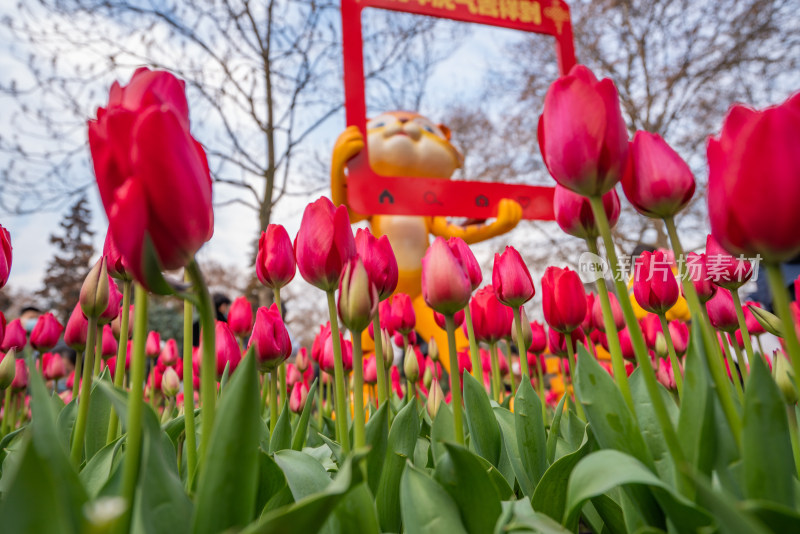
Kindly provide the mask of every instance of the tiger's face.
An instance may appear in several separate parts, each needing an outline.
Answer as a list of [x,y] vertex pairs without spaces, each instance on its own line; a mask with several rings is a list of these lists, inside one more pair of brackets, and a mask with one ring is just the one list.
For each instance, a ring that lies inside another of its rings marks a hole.
[[449,142],[450,134],[449,129],[442,125],[438,125],[415,112],[386,112],[367,122],[368,149],[370,166],[378,173],[385,175],[421,177],[438,177],[449,178],[455,170],[463,165],[463,155]]

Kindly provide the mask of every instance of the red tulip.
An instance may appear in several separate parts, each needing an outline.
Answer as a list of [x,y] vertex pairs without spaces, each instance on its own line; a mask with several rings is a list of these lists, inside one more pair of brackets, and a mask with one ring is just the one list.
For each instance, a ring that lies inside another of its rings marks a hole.
[[162,349],[158,358],[158,363],[165,367],[172,367],[177,365],[181,360],[178,350],[176,339],[169,339]]
[[684,160],[659,135],[640,130],[636,132],[630,146],[625,173],[622,179],[623,190],[630,203],[643,215],[654,218],[664,218],[673,217],[689,203],[695,191],[695,181],[691,170]]
[[98,318],[98,324],[105,325],[110,323],[117,318],[120,312],[123,296],[113,278],[109,274],[108,279],[108,286],[109,290],[108,297],[108,305]]
[[403,398],[404,394],[400,381],[400,374],[397,366],[392,366],[390,373],[390,377],[392,388],[398,397]]
[[635,359],[635,354],[630,336],[629,330],[626,327],[618,332],[619,339],[621,351],[623,358],[630,360]]
[[0,225],[0,288],[5,286],[9,277],[12,263],[12,248],[10,239],[10,235],[7,229]]
[[[613,320],[617,330],[618,331],[625,327],[625,320],[618,300],[615,294],[609,292],[609,299]],[[602,309],[602,305],[600,298],[596,298],[593,303],[591,312],[593,316],[593,323],[598,330],[605,332],[605,327]]]
[[576,272],[566,268],[562,269],[550,265],[546,270],[542,279],[543,307],[545,319],[551,328],[563,333],[573,331],[580,326],[587,314],[587,304],[583,285]]
[[455,255],[442,237],[437,237],[427,250],[422,260],[422,275],[421,282],[423,299],[432,309],[446,315],[452,315],[461,310],[468,304],[472,291],[471,281],[459,257]]
[[[599,237],[599,231],[596,225],[592,209],[588,198],[572,191],[557,183],[555,190],[553,203],[556,222],[565,233],[582,239],[592,239]],[[604,210],[609,221],[610,226],[614,227],[618,220],[621,209],[617,191],[613,189],[602,196]]]
[[463,376],[464,372],[472,373],[473,368],[470,353],[468,349],[462,351],[457,354],[458,362],[458,367],[459,373]]
[[707,258],[706,254],[698,254],[691,252],[687,255],[685,265],[686,275],[692,282],[701,302],[704,303],[713,297],[716,291],[717,287],[713,282],[708,272]]
[[301,413],[305,405],[308,394],[308,388],[303,382],[294,383],[289,399],[289,407],[292,412],[297,414]]
[[253,316],[251,304],[245,296],[240,296],[232,302],[228,315],[228,324],[232,332],[239,337],[243,337],[249,334],[252,329],[253,323]]
[[795,94],[782,104],[759,112],[739,105],[730,108],[718,138],[709,137],[707,151],[709,168],[708,203],[712,234],[726,250],[734,254],[759,255],[771,262],[785,261],[800,253],[800,212],[797,208],[797,200],[800,196],[800,126],[800,94]]
[[[483,371],[486,376],[491,376],[491,353],[485,349],[481,349],[480,353],[481,359],[481,363]],[[508,374],[509,370],[507,359],[502,351],[498,350],[498,370],[501,376]]]
[[[533,354],[535,353],[527,352],[528,365],[532,373],[537,371],[540,367],[543,375],[547,374],[546,365],[546,359],[544,353]],[[545,343],[547,343],[547,336],[545,333]]]
[[708,235],[706,246],[706,263],[708,271],[708,275],[712,282],[718,286],[733,290],[737,289],[749,280],[753,273],[753,268],[750,262],[742,258],[736,258],[729,254],[717,241],[712,235]]
[[104,325],[102,329],[102,338],[101,343],[102,347],[101,352],[102,359],[107,359],[117,354],[118,344],[109,325]]
[[252,334],[248,346],[254,348],[259,367],[262,372],[271,371],[291,355],[292,345],[288,332],[275,303],[270,308],[260,307],[257,312]]
[[106,260],[107,269],[109,275],[117,279],[124,280],[131,280],[131,269],[126,260],[122,255],[119,249],[114,242],[112,233],[108,231],[104,242],[103,255]]
[[156,359],[160,355],[161,351],[161,341],[159,332],[155,331],[149,331],[146,342],[145,351],[148,358]]
[[674,348],[678,356],[685,354],[688,348],[690,333],[689,328],[686,324],[679,321],[671,321],[669,324],[669,331],[673,342]]
[[2,345],[0,347],[0,351],[6,352],[13,348],[18,351],[21,351],[25,346],[27,342],[27,334],[19,319],[16,319],[7,324],[4,335]]
[[371,281],[375,285],[380,301],[386,300],[397,288],[399,274],[397,261],[387,235],[376,238],[369,229],[361,228],[356,231],[355,242],[357,252],[362,261]]
[[357,254],[346,206],[334,207],[331,201],[324,196],[316,201],[306,206],[294,246],[298,269],[306,281],[324,291],[333,291],[338,285],[339,279],[347,262]]
[[[322,349],[319,364],[321,369],[332,375],[334,372],[334,357],[333,338],[331,330],[327,329],[325,332],[325,337],[321,343]],[[345,370],[352,370],[352,344],[345,340],[340,331],[339,335],[342,352],[342,360]]]
[[720,288],[714,297],[706,303],[706,306],[711,324],[716,328],[730,333],[738,329],[738,321],[732,296],[728,289]]
[[302,373],[298,370],[294,364],[290,363],[286,365],[286,380],[287,386],[291,388],[294,384],[303,381],[303,377]]
[[448,246],[461,265],[470,280],[472,291],[476,290],[480,285],[483,278],[481,269],[479,264],[473,253],[467,244],[462,238],[456,237],[450,237],[447,242]]
[[[464,322],[465,316],[464,309],[454,314],[454,324],[455,328],[461,327]],[[440,329],[445,330],[446,323],[444,315],[434,311],[434,319],[437,325]]]
[[[217,321],[215,328],[215,340],[217,376],[220,377],[223,375],[226,365],[229,366],[229,375],[232,375],[242,358],[240,347],[228,324],[222,321]],[[255,330],[258,325],[258,318],[257,318],[253,336],[251,337],[250,344],[254,344]],[[201,337],[200,352],[202,355],[202,339]],[[258,358],[258,347],[255,354]]]
[[388,314],[392,322],[390,330],[397,331],[403,334],[408,334],[414,330],[416,322],[416,318],[413,306],[410,297],[404,293],[396,293],[391,300],[391,313]]
[[[109,369],[111,377],[115,375],[116,367],[116,363],[117,357],[113,356],[106,361],[106,364]],[[130,369],[132,344],[128,343],[127,350],[125,361],[125,370],[127,371]]]
[[39,317],[31,333],[30,339],[31,345],[34,349],[42,353],[50,350],[56,345],[64,329],[63,327],[53,314],[48,312]]
[[513,322],[512,310],[500,302],[492,285],[487,285],[477,291],[469,303],[475,336],[479,342],[494,343],[505,337],[510,332]]
[[152,368],[149,374],[147,382],[147,388],[155,388],[156,392],[162,390],[163,380],[164,373],[165,369],[157,365]]
[[15,362],[15,375],[10,387],[15,391],[21,391],[27,389],[29,376],[28,369],[24,359],[17,359]]
[[311,357],[315,362],[319,363],[326,335],[330,332],[330,322],[326,322],[324,325],[320,325],[320,330],[314,338],[311,349]]
[[655,314],[649,312],[640,322],[641,328],[646,344],[650,349],[655,350],[658,335],[663,333],[659,317]]
[[377,368],[376,359],[374,355],[368,358],[364,359],[363,364],[363,374],[364,382],[368,384],[375,384],[377,381]]
[[295,277],[296,268],[295,252],[288,234],[284,227],[278,224],[270,224],[260,236],[256,261],[256,274],[261,283],[276,290],[286,285]]
[[48,352],[43,354],[41,359],[42,363],[42,373],[45,380],[58,380],[66,375],[66,371],[64,361],[60,355]]
[[656,378],[662,385],[668,389],[676,390],[676,385],[674,371],[671,364],[671,360],[668,358],[656,358],[656,362],[653,364],[656,369]]
[[545,351],[547,347],[547,336],[544,325],[536,320],[530,323],[532,335],[532,340],[528,349],[528,353],[539,354]]
[[377,311],[379,300],[378,292],[369,275],[361,259],[357,255],[347,263],[339,284],[339,292],[337,306],[339,316],[346,327],[353,332],[360,333],[370,324]]
[[512,247],[507,246],[502,254],[495,254],[492,276],[492,283],[498,300],[507,306],[518,308],[528,301],[534,296],[535,290],[530,273],[518,251]]
[[[566,341],[566,335],[563,333],[558,331],[551,327],[548,332],[548,345],[551,353],[563,357],[568,356]],[[572,339],[573,351],[577,351],[578,344],[584,342],[585,336],[580,329],[576,329],[571,332]]]
[[659,314],[664,314],[677,302],[679,295],[679,288],[672,270],[672,264],[663,251],[658,250],[654,252],[644,251],[636,260],[634,274],[634,296],[641,307],[648,312]]
[[136,280],[154,291],[169,292],[169,288],[159,273],[159,269],[170,270],[185,266],[213,233],[212,184],[205,152],[189,131],[189,112],[183,83],[168,72],[139,68],[127,86],[112,85],[107,108],[99,108],[96,120],[89,121],[89,141],[96,178],[114,241]]
[[5,316],[1,311],[0,313],[0,344],[1,344],[5,334],[5,330],[7,325]]
[[564,76],[552,83],[545,97],[544,109],[538,123],[538,140],[543,159],[550,173],[557,182],[571,190],[586,196],[598,196],[609,192],[621,178],[625,166],[628,149],[627,132],[620,108],[617,90],[611,80],[605,79],[598,82],[593,73],[584,65],[576,65]]

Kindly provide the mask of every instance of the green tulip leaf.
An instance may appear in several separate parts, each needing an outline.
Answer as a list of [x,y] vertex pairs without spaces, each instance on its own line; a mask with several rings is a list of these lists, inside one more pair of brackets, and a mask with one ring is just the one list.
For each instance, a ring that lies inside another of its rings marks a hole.
[[677,433],[681,446],[688,461],[702,474],[710,475],[714,458],[716,438],[714,423],[714,400],[710,382],[710,377],[706,364],[706,357],[700,329],[692,329],[692,336],[685,361],[684,382],[684,393],[678,421]]
[[90,399],[85,438],[85,460],[88,461],[101,449],[106,446],[109,420],[111,412],[111,404],[107,397],[98,387],[101,382],[110,383],[109,371],[106,367],[99,378],[93,383],[90,395]]
[[73,429],[77,415],[77,398],[72,400],[58,413],[57,420],[57,430],[58,438],[65,449],[69,450],[71,443]]
[[516,434],[515,421],[515,415],[506,409],[496,405],[494,412],[501,431],[503,444],[505,448],[505,455],[508,459],[510,463],[516,479],[518,481],[523,494],[529,497],[531,496],[535,488],[530,479],[526,469],[523,463]]
[[412,459],[419,431],[419,419],[414,402],[405,406],[396,416],[389,431],[388,444],[385,460],[376,496],[376,502],[382,530],[386,532],[400,532],[401,524],[400,495],[400,482],[407,460]]
[[259,472],[255,510],[263,510],[272,499],[282,490],[287,487],[287,482],[282,470],[273,458],[263,450],[259,450],[259,454],[258,458],[259,462],[258,471]]
[[[629,378],[629,383],[637,418],[644,440],[653,459],[656,470],[662,480],[668,481],[670,485],[674,485],[675,470],[674,463],[670,455],[654,409],[645,385],[642,371],[637,368]],[[659,383],[658,389],[664,404],[668,410],[673,427],[678,417],[678,410],[668,391]]]
[[502,444],[502,440],[499,426],[494,414],[487,394],[483,386],[473,377],[468,373],[464,373],[464,402],[471,443],[477,453],[485,458],[496,467],[499,465]]
[[269,448],[271,453],[281,450],[292,448],[292,431],[289,416],[290,412],[287,401],[285,399],[273,433],[270,439],[270,444]]
[[[515,421],[516,437],[521,461],[528,478],[531,483],[531,490],[539,481],[548,467],[547,458],[545,429],[542,417],[542,405],[529,380],[523,380],[517,392],[515,399]],[[532,491],[525,494],[530,495]]]
[[368,484],[371,492],[376,492],[379,486],[381,476],[388,446],[388,403],[383,403],[381,407],[371,416],[365,427],[365,443],[371,447],[366,459],[367,473]]
[[450,406],[443,402],[441,403],[434,419],[431,431],[431,445],[434,461],[437,462],[440,457],[445,454],[446,450],[443,444],[444,441],[455,441],[455,432],[453,416]]
[[366,483],[361,483],[353,488],[348,494],[344,496],[336,506],[328,520],[320,531],[321,534],[357,533],[362,534],[380,534],[379,522],[374,498]]
[[324,491],[331,482],[331,479],[322,465],[308,454],[289,449],[275,452],[274,459],[284,475],[295,501],[300,500],[311,495]]
[[544,514],[557,521],[561,521],[566,509],[567,493],[567,482],[571,473],[580,460],[589,454],[593,448],[593,442],[587,427],[581,447],[575,451],[565,455],[558,459],[547,469],[537,485],[531,499],[532,508],[540,514]]
[[256,495],[258,488],[258,461],[261,421],[259,412],[260,400],[258,381],[254,358],[250,354],[241,362],[231,380],[228,391],[221,398],[207,453],[208,460],[200,474],[195,501],[196,505],[193,520],[193,532],[198,533],[216,533],[231,528],[244,526],[251,522],[255,514]]
[[315,379],[307,395],[305,404],[296,428],[295,428],[292,440],[291,448],[294,450],[299,451],[304,447],[308,431],[308,427],[311,414],[316,397],[316,393],[318,385],[318,380]]
[[746,391],[742,438],[742,452],[745,496],[750,499],[758,499],[769,501],[789,507],[794,507],[795,475],[794,460],[790,438],[790,430],[787,417],[786,406],[779,390],[762,358],[755,358],[751,365],[751,372]]
[[456,504],[444,488],[431,479],[421,470],[415,467],[409,462],[406,466],[400,484],[400,497],[403,523],[405,532],[420,534],[467,534]]
[[560,427],[561,421],[564,411],[564,406],[566,401],[567,395],[563,395],[555,409],[553,418],[547,438],[546,448],[548,464],[552,464],[556,458],[557,445],[560,433]]
[[86,489],[90,499],[95,499],[106,484],[112,473],[115,466],[115,460],[120,449],[123,440],[117,439],[100,450],[89,460],[79,474],[81,481]]

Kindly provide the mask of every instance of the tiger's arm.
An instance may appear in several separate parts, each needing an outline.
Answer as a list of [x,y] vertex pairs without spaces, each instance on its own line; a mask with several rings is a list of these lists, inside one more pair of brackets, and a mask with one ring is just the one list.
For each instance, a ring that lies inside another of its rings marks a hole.
[[370,218],[369,216],[358,213],[352,210],[347,201],[347,183],[346,168],[347,162],[358,154],[364,147],[364,140],[358,127],[354,126],[349,126],[338,138],[334,147],[333,152],[331,168],[331,197],[335,206],[344,205],[347,207],[350,218],[350,222],[353,223]]
[[516,227],[522,216],[522,209],[519,203],[511,199],[502,199],[498,206],[498,213],[496,218],[491,224],[476,224],[463,227],[449,223],[445,217],[436,216],[427,218],[429,232],[435,236],[440,236],[446,238],[459,237],[469,244],[477,243],[506,233]]

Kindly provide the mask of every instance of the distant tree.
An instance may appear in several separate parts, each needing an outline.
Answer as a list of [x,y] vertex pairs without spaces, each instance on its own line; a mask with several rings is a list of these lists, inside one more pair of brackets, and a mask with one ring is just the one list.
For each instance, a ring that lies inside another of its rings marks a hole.
[[61,233],[50,235],[50,242],[58,250],[48,264],[43,282],[44,286],[38,293],[44,300],[48,309],[52,310],[61,321],[65,323],[79,298],[82,285],[89,268],[94,251],[92,239],[95,232],[90,229],[91,215],[86,196],[80,198],[71,208],[68,214],[60,224]]

